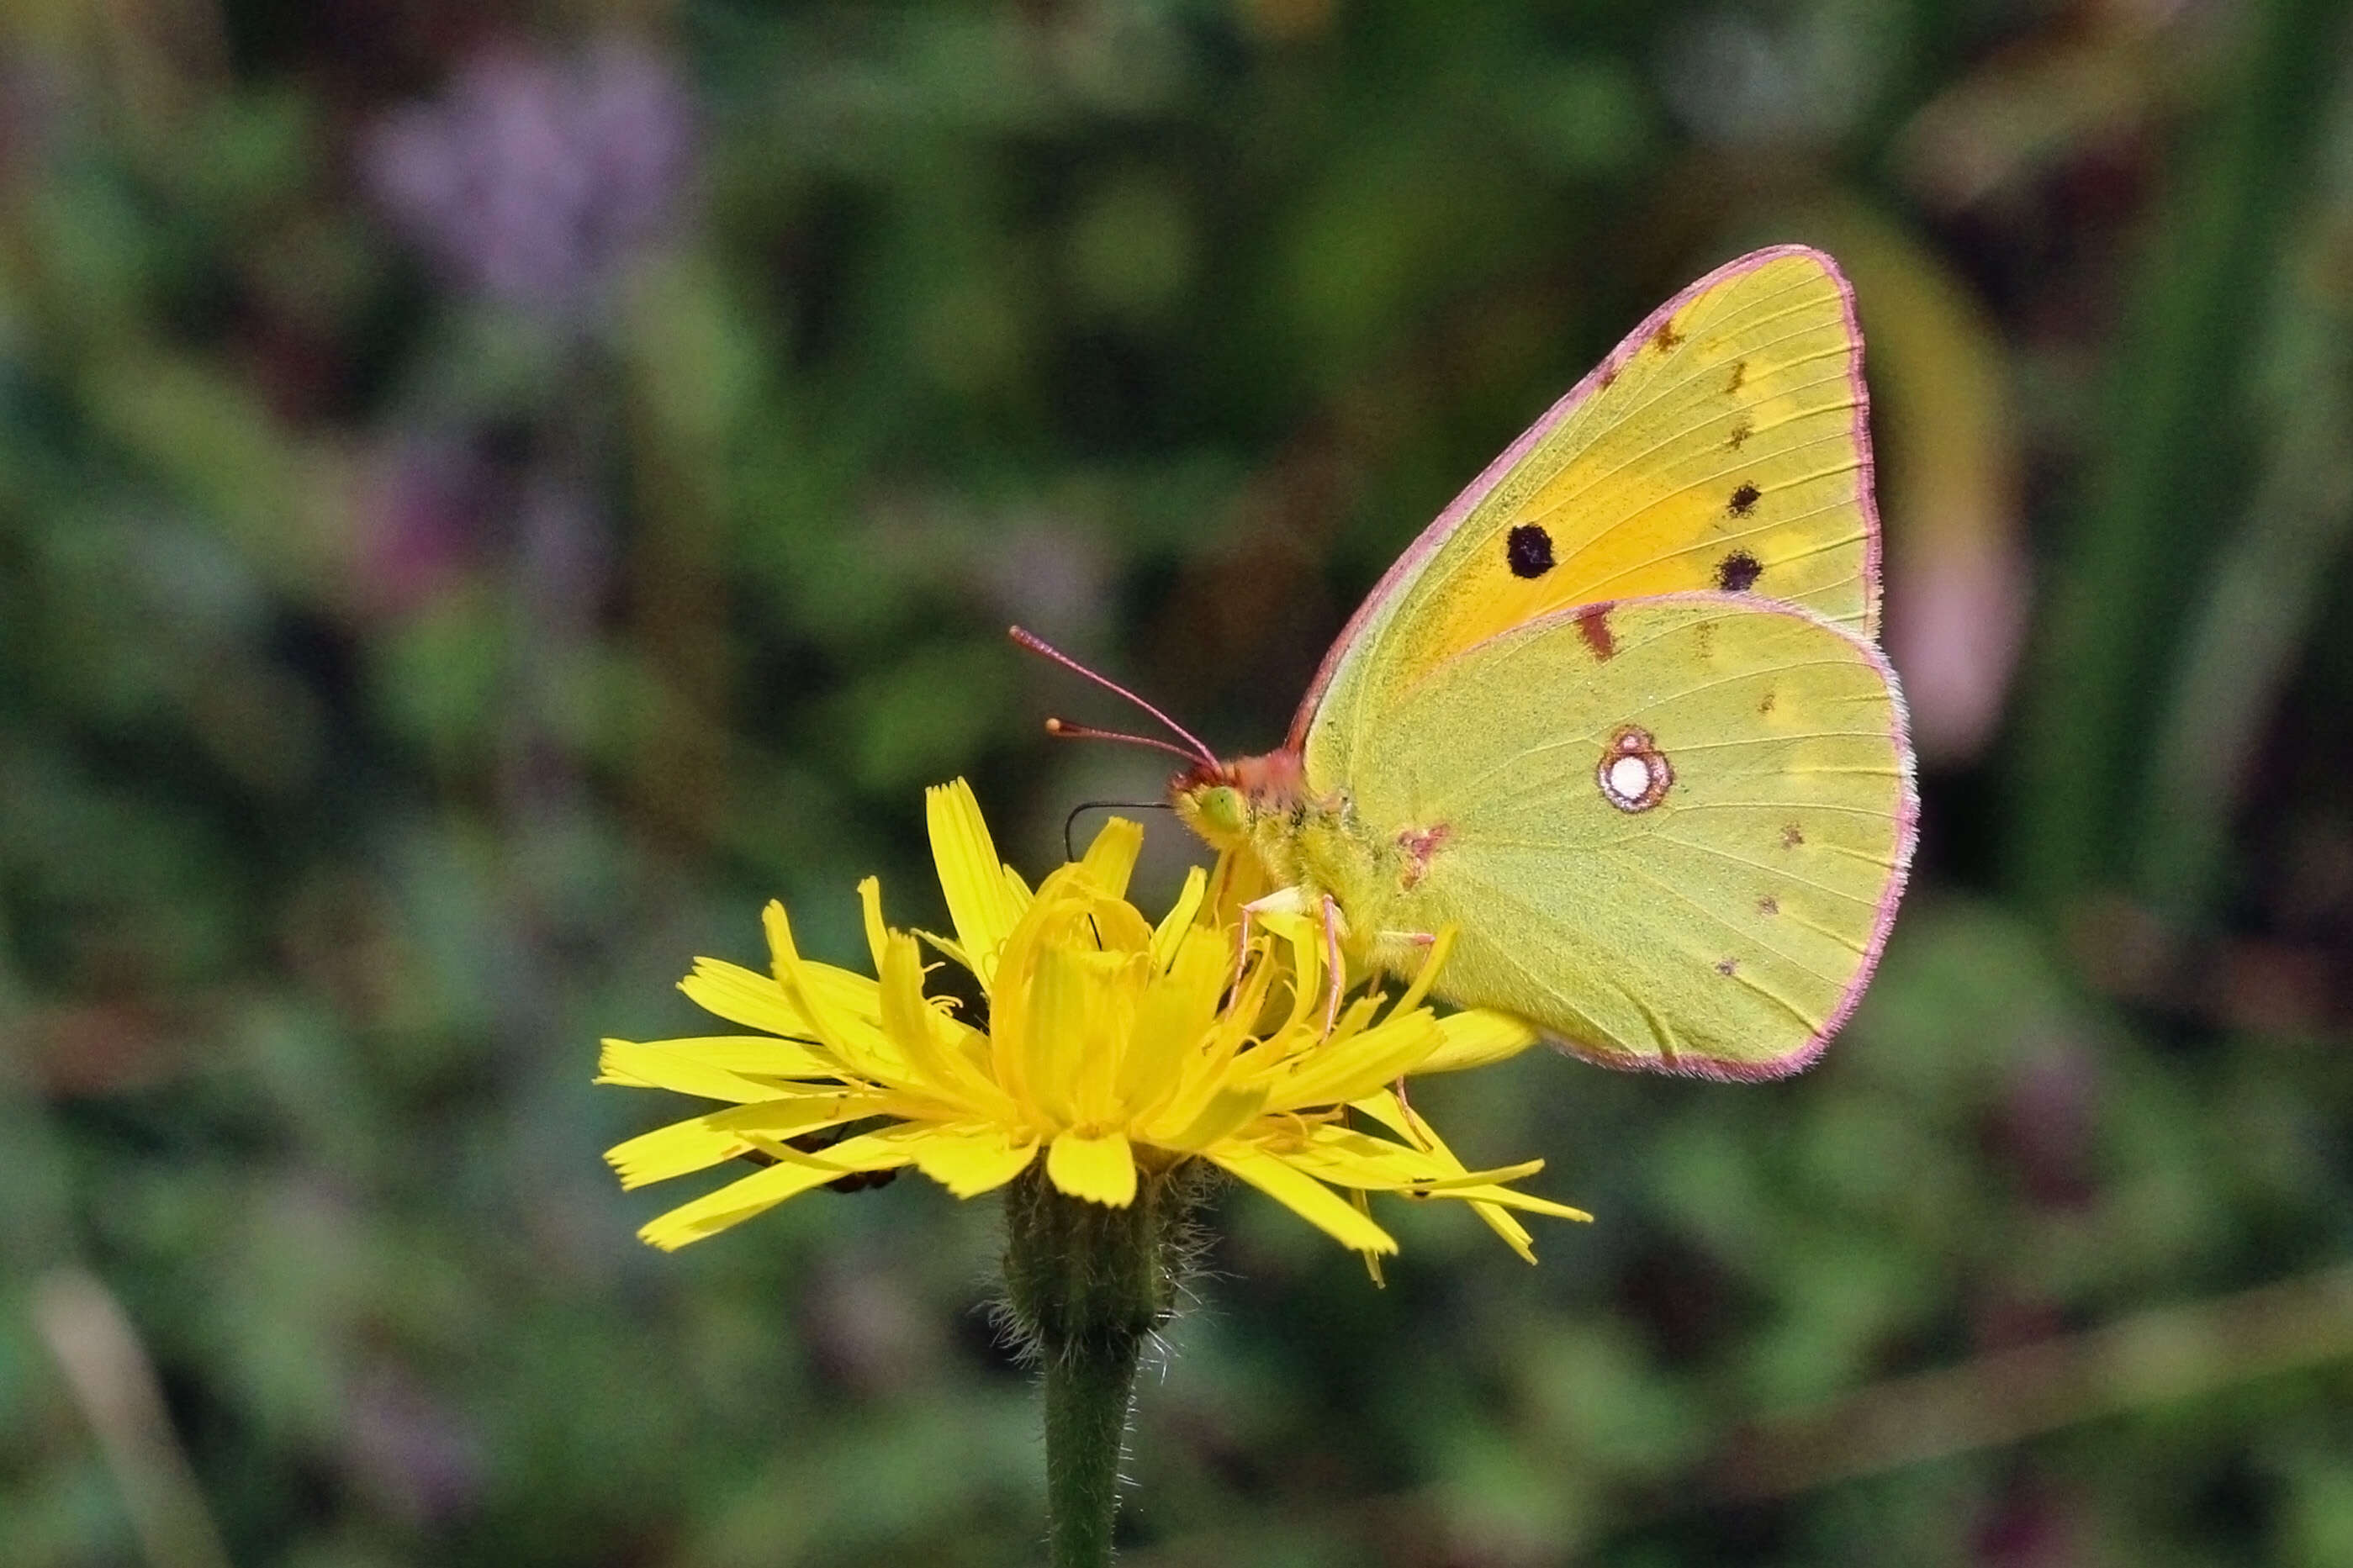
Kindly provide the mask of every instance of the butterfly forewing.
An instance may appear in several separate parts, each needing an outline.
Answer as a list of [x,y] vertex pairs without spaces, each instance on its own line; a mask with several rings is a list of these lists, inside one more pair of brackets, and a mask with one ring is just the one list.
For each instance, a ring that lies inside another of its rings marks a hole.
[[1865,637],[1876,632],[1876,534],[1859,336],[1846,284],[1828,258],[1808,248],[1788,247],[1757,253],[1722,268],[1662,308],[1468,489],[1376,589],[1303,707],[1294,742],[1320,703],[1342,703],[1361,713],[1384,703],[1465,647],[1543,615],[1601,600],[1692,590],[1736,591],[1799,604]]
[[1454,1002],[1519,1013],[1581,1052],[1612,1063],[1706,1073],[1769,1074],[1801,1066],[1842,1018],[1874,963],[1902,885],[1915,819],[1902,704],[1882,656],[1861,638],[1805,611],[1717,593],[1638,599],[1539,619],[1470,647],[1356,730],[1320,726],[1307,762],[1311,787],[1344,787],[1366,828],[1437,844],[1410,890],[1356,889],[1362,914],[1394,929],[1461,931],[1439,991]]

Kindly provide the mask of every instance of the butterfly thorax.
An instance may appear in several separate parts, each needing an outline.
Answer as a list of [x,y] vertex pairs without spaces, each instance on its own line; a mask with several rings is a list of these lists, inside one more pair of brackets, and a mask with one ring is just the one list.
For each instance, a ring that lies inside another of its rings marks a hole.
[[1329,894],[1341,909],[1351,958],[1376,967],[1397,967],[1381,939],[1443,832],[1405,836],[1364,823],[1346,791],[1317,792],[1305,778],[1300,752],[1287,749],[1194,770],[1171,781],[1172,800],[1180,818],[1219,851],[1245,853],[1257,862],[1270,889],[1293,889],[1311,906]]

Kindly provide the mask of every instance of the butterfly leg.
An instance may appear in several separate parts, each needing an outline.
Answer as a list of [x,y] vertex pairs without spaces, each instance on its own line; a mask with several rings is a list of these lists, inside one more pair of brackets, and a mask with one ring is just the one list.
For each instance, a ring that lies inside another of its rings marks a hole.
[[[1427,950],[1434,945],[1437,940],[1434,932],[1385,932],[1380,933],[1380,941],[1384,942],[1396,942],[1409,944]],[[1392,1092],[1410,1122],[1413,1119],[1413,1112],[1408,1099],[1406,1079],[1401,1076],[1392,1084]]]
[[1336,901],[1327,893],[1322,900],[1322,911],[1328,972],[1324,1034],[1328,1037],[1335,1027],[1345,980],[1345,962],[1340,941],[1342,920]]

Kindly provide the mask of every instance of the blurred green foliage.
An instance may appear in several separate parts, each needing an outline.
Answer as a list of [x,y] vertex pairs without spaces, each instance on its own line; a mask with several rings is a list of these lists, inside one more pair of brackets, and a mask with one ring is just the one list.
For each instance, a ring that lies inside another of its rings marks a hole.
[[[588,1087],[596,1037],[694,1028],[670,984],[693,954],[755,955],[759,902],[784,896],[821,955],[856,954],[855,879],[879,869],[896,921],[939,922],[917,832],[919,785],[966,773],[1025,866],[1050,863],[1074,803],[1156,795],[1150,758],[1045,743],[1037,720],[1097,700],[1003,643],[1016,619],[1140,686],[1231,752],[1268,745],[1356,596],[1452,492],[1657,299],[1751,243],[1810,240],[1848,265],[1870,337],[1896,654],[1929,756],[1925,857],[1880,982],[1821,1067],[1769,1087],[1629,1079],[1546,1058],[1422,1090],[1473,1157],[1546,1156],[1542,1189],[1598,1212],[1527,1271],[1461,1215],[1409,1211],[1387,1289],[1284,1213],[1243,1195],[1139,1418],[1129,1535],[1136,1564],[2303,1563],[2353,1561],[2353,88],[2343,6],[2310,0],[2190,7],[1831,0],[1653,5],[1621,0],[1055,0],[804,6],[742,0],[17,0],[0,17],[0,1561],[14,1564],[1012,1563],[1035,1560],[1041,1489],[1030,1394],[985,1321],[994,1215],[914,1183],[802,1203],[672,1258],[630,1238],[666,1195],[617,1194],[596,1152],[662,1112]],[[1172,889],[1189,847],[1157,826],[1150,876]]]

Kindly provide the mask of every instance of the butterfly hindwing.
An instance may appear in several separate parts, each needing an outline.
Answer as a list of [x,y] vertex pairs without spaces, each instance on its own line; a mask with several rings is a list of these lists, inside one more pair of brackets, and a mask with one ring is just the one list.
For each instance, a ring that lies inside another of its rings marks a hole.
[[1460,930],[1440,990],[1451,1000],[1523,1016],[1580,1052],[1615,1064],[1724,1075],[1769,1075],[1801,1066],[1841,1020],[1874,963],[1901,889],[1916,817],[1902,705],[1883,657],[1866,641],[1808,611],[1716,592],[1637,599],[1545,616],[1461,653],[1358,728],[1321,728],[1306,760],[1310,787],[1343,789],[1366,827],[1434,846],[1410,886],[1339,889],[1352,921],[1398,931]]
[[1877,531],[1858,331],[1848,286],[1828,257],[1801,247],[1758,251],[1719,268],[1662,307],[1468,488],[1373,591],[1311,689],[1290,739],[1298,745],[1319,710],[1377,707],[1471,645],[1542,616],[1592,602],[1682,591],[1736,591],[1795,603],[1867,637],[1876,633]]

